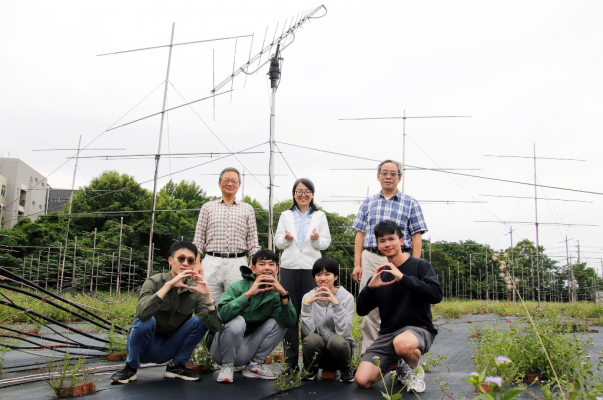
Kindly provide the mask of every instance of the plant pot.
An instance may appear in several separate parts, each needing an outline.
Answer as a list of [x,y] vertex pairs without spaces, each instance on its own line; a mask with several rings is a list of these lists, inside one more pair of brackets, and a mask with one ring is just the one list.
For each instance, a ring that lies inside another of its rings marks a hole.
[[203,365],[188,365],[187,368],[193,371],[198,374],[200,374],[204,372],[204,368]]
[[597,329],[589,329],[589,333],[599,333],[599,330]]
[[335,379],[337,375],[337,371],[323,370],[321,376],[322,379],[325,380],[333,380]]
[[538,380],[539,376],[539,374],[535,372],[527,371],[526,371],[523,379],[525,383],[533,383],[533,382]]
[[[482,383],[481,386],[484,391],[488,393],[492,392],[491,391],[491,388],[490,388],[488,383]],[[483,393],[482,392],[477,385],[475,388],[475,392],[479,393]]]
[[107,354],[107,360],[110,361],[124,361],[125,359],[124,354],[122,353],[111,353]]
[[96,389],[96,385],[94,381],[90,382],[88,382],[86,383],[87,389],[88,387],[87,393],[95,393]]
[[272,363],[272,356],[269,355],[265,360],[264,362],[265,364],[269,364]]
[[36,335],[40,334],[38,330],[30,329],[24,329],[23,332],[24,333]]
[[477,334],[472,334],[471,333],[470,338],[477,338]]
[[61,398],[79,397],[90,392],[90,382],[86,382],[84,383],[79,383],[72,387],[70,386],[63,387],[61,393],[58,397]]
[[284,354],[280,353],[278,353],[274,355],[274,358],[275,362],[279,362],[283,360],[284,356]]

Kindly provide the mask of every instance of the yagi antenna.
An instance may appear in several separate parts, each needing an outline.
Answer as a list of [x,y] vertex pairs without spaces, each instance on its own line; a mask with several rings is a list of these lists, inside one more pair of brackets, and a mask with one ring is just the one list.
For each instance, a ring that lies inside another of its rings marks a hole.
[[[280,55],[284,49],[291,45],[295,39],[295,32],[307,22],[312,19],[325,17],[327,10],[325,6],[321,5],[307,14],[295,24],[291,26],[285,31],[288,19],[284,23],[280,36],[276,37],[279,24],[277,24],[271,43],[265,46],[263,45],[261,51],[253,57],[249,58],[247,62],[235,70],[233,65],[233,71],[231,75],[215,86],[211,91],[212,96],[231,81],[231,87],[235,77],[242,73],[250,75],[255,73],[266,64],[271,63],[268,74],[271,82],[270,87],[272,95],[271,97],[270,120],[270,150],[269,173],[269,201],[268,242],[268,248],[273,250],[273,214],[274,192],[274,175],[275,133],[275,97],[281,75],[282,59]],[[261,59],[264,53],[270,54],[271,50],[276,44],[276,50],[273,56],[261,63]],[[252,63],[254,63],[258,59],[258,67],[252,71],[248,70]],[[323,14],[319,16],[314,16],[322,10],[324,10]]]

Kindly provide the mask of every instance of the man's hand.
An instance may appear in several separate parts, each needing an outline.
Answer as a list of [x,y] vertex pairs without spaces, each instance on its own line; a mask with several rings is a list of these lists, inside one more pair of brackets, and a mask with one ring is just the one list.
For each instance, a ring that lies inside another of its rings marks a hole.
[[212,302],[212,296],[207,281],[204,280],[203,276],[199,274],[195,274],[193,277],[194,281],[198,284],[195,286],[189,286],[189,289],[193,290],[203,295],[208,303]]
[[171,280],[167,282],[166,282],[164,286],[169,286],[170,288],[177,287],[188,288],[188,286],[184,284],[184,280],[190,276],[197,274],[194,271],[190,270],[184,270]]
[[353,270],[352,275],[353,278],[356,283],[360,284],[360,283],[362,276],[362,268],[360,265],[356,265]]
[[[368,286],[372,289],[379,287],[386,286],[392,284],[401,280],[403,275],[396,266],[391,263],[385,265],[379,266],[376,270]],[[389,273],[394,276],[394,280],[387,282],[382,282],[381,275],[385,273]]]
[[288,231],[286,229],[285,233],[286,233],[284,238],[286,239],[284,240],[290,241],[294,240],[294,236]]
[[320,287],[314,290],[314,291],[305,301],[306,304],[311,304],[317,301],[328,301],[332,304],[338,304],[339,302],[329,288],[325,287]]
[[310,236],[310,239],[313,240],[317,240],[319,239],[319,235],[316,231],[316,228],[314,228]]

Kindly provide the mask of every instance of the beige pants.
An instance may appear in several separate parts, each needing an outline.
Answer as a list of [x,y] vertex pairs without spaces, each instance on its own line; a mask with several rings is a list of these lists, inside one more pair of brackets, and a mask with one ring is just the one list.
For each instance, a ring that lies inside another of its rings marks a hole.
[[208,284],[213,300],[218,304],[221,296],[226,290],[231,283],[242,279],[240,271],[240,266],[248,266],[248,262],[246,256],[235,258],[224,258],[207,255],[203,258],[201,265],[204,277]]
[[[362,343],[361,354],[364,354],[377,337],[381,322],[378,308],[376,308],[363,318],[362,333]],[[368,281],[373,275],[377,267],[388,263],[387,258],[384,256],[380,255],[364,250],[361,256],[361,260],[362,274],[360,284],[360,290],[362,290],[366,285]]]
[[[363,334],[361,353],[362,355],[371,345],[377,339],[381,321],[378,308],[376,308],[363,318],[362,334]],[[362,275],[360,285],[360,290],[362,290],[366,285],[368,281],[373,275],[377,267],[388,263],[386,256],[379,255],[365,250],[363,250],[361,259]],[[407,252],[404,252],[408,255],[411,255]]]

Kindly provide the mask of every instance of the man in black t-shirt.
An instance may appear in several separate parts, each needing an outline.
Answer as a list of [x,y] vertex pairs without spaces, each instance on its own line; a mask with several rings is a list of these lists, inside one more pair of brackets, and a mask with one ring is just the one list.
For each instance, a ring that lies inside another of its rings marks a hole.
[[358,387],[367,389],[382,378],[379,369],[385,373],[396,366],[399,359],[404,360],[411,369],[406,377],[401,379],[407,386],[407,391],[421,393],[425,391],[424,372],[419,363],[421,355],[429,351],[437,332],[432,322],[431,305],[438,303],[443,299],[442,289],[431,264],[424,260],[402,253],[401,247],[404,241],[400,227],[394,221],[382,221],[376,225],[374,231],[379,249],[387,258],[390,263],[378,267],[374,274],[358,297],[356,307],[358,315],[363,316],[378,307],[381,318],[381,324],[378,339],[366,350],[355,376],[355,381]]

